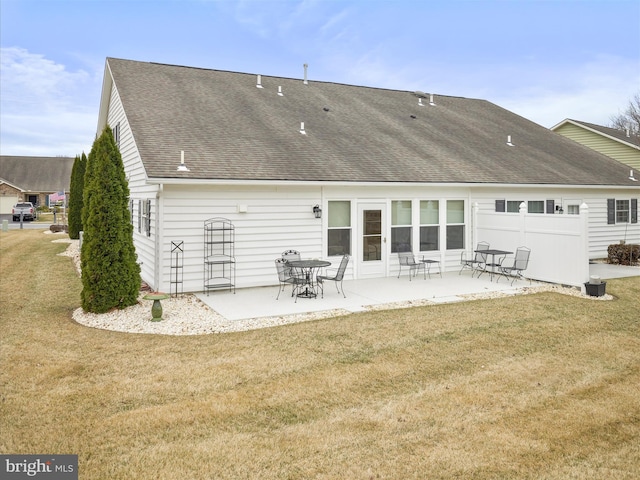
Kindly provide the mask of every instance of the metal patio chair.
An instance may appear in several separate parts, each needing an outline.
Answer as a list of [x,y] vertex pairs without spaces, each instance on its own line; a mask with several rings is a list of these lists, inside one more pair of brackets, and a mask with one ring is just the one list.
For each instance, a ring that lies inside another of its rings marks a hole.
[[423,270],[425,281],[426,279],[426,272],[425,263],[420,262],[416,262],[413,252],[398,252],[399,266],[400,266],[399,271],[398,278],[400,278],[401,272],[403,267],[409,267],[409,278],[411,282],[412,272],[414,277],[418,273],[421,268]]
[[[518,247],[515,254],[512,264],[507,266],[501,264],[499,268],[499,273],[506,278],[512,277],[511,286],[514,282],[518,278],[522,279],[524,278],[522,273],[527,269],[531,250],[526,247]],[[500,277],[499,275],[497,280],[498,282]],[[531,283],[531,279],[529,279],[530,285]]]
[[279,283],[279,289],[278,294],[276,299],[278,300],[280,294],[285,288],[287,284],[292,285],[292,296],[295,294],[297,286],[304,284],[304,279],[298,277],[293,274],[291,267],[289,267],[286,260],[282,258],[278,258],[275,260],[275,264],[277,271]]
[[[346,298],[344,291],[343,284],[344,274],[350,258],[350,255],[344,254],[340,264],[334,276],[326,275],[319,275],[316,277],[317,283],[321,291],[321,295],[323,299],[324,287],[323,281],[334,281],[339,294],[341,289],[342,291],[343,297]],[[332,269],[327,269],[327,272],[334,270]],[[340,282],[340,290],[338,287],[338,282]]]
[[282,253],[282,258],[288,261],[297,261],[301,260],[301,255],[299,251],[290,249]]
[[487,262],[487,255],[478,251],[484,250],[488,250],[490,246],[488,242],[479,242],[477,245],[475,255],[471,258],[469,258],[470,254],[465,251],[461,252],[461,269],[459,273],[460,275],[464,269],[468,268],[472,270],[471,277],[478,271],[483,270]]

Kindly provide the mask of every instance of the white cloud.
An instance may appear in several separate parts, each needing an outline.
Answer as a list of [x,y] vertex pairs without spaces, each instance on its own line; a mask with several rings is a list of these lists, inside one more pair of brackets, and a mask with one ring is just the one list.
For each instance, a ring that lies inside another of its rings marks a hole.
[[73,156],[89,149],[94,138],[100,87],[97,77],[81,69],[70,71],[63,65],[18,47],[9,47],[0,49],[1,86],[2,94],[0,101],[0,142],[2,154],[54,156],[58,155]]

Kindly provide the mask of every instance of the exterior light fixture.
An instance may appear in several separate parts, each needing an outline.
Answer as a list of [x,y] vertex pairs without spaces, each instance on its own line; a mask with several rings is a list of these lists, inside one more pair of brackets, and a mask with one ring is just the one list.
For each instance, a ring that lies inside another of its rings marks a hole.
[[318,204],[316,204],[313,208],[313,212],[315,216],[315,218],[321,218],[322,216],[322,210]]

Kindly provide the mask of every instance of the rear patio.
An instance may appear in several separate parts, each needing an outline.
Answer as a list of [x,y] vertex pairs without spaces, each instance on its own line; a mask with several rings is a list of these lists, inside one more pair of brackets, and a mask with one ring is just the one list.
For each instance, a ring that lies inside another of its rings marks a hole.
[[[491,281],[487,273],[479,277],[471,277],[470,271],[466,270],[460,276],[457,272],[444,272],[441,278],[436,274],[425,280],[419,275],[410,281],[408,276],[350,280],[344,280],[345,299],[336,289],[332,281],[325,285],[324,298],[319,297],[315,299],[299,298],[296,303],[291,296],[291,287],[288,286],[277,301],[278,286],[238,289],[235,294],[228,291],[220,291],[196,295],[200,300],[229,321],[238,321],[252,318],[297,315],[331,311],[341,311],[345,313],[358,312],[387,306],[391,307],[399,304],[405,306],[457,302],[479,297],[484,297],[521,294],[530,289],[550,285],[544,283],[516,280],[512,286],[504,277]],[[603,279],[640,275],[640,267],[626,267],[617,265],[591,264],[589,270],[591,275],[595,275]]]

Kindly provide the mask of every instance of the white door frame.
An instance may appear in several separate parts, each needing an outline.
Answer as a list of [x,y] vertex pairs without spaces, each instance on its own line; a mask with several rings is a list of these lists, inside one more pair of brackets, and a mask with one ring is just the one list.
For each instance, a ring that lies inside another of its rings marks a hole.
[[[384,201],[364,201],[357,204],[357,235],[355,253],[355,262],[358,274],[358,278],[368,278],[385,277],[388,273],[388,258],[387,227],[387,203]],[[371,237],[379,237],[378,242],[374,238],[372,243],[374,247],[379,243],[379,252],[373,252],[373,257],[369,254],[365,256],[364,245],[365,226],[364,223],[364,212],[368,210],[380,211],[380,233],[368,236],[371,242]]]

